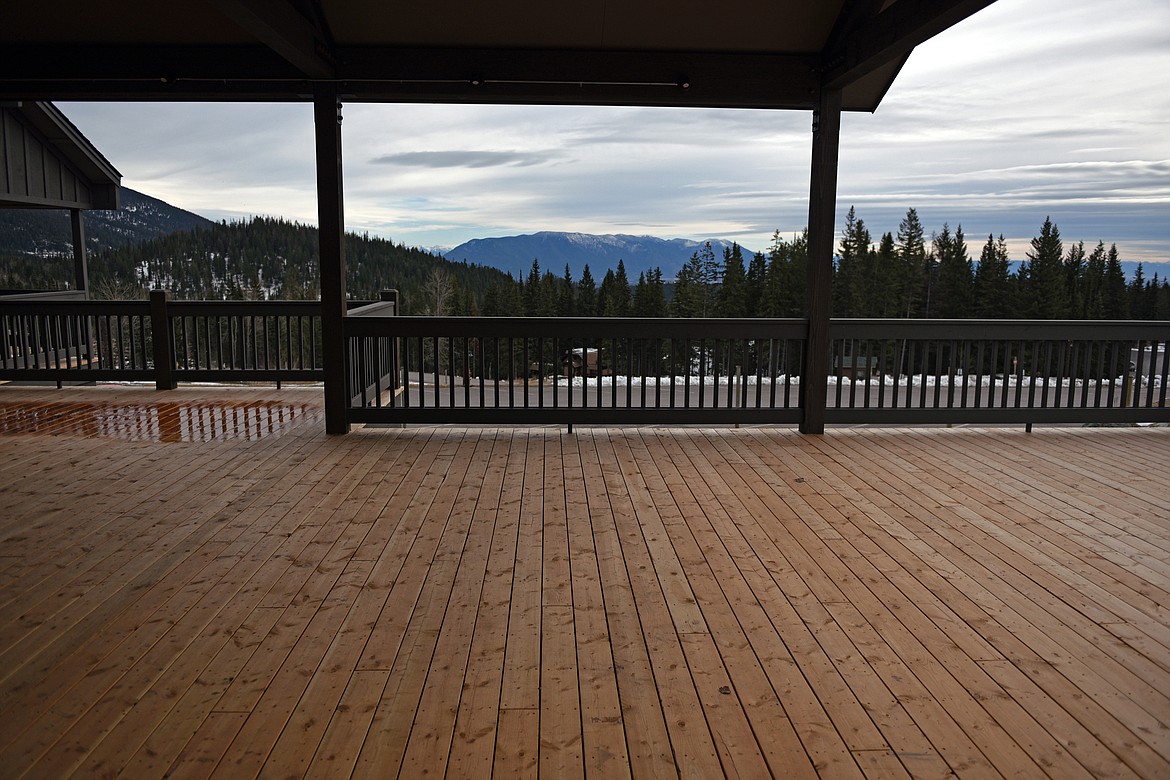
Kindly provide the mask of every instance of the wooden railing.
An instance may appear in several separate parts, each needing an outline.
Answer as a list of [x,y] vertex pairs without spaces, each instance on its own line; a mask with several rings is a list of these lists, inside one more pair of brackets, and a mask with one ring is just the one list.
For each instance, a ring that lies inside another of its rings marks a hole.
[[[362,403],[349,411],[350,422],[424,423],[703,423],[798,423],[809,400],[800,393],[806,330],[804,320],[485,318],[374,317],[345,321],[351,355],[377,340],[396,344],[399,361],[394,379],[360,394]],[[1166,401],[1170,322],[834,320],[830,331],[833,373],[825,402],[826,422],[854,424],[1099,422],[1170,422]]]
[[672,319],[351,317],[345,322],[350,353],[361,352],[372,339],[393,342],[399,359],[395,381],[366,393],[364,406],[350,411],[351,422],[577,423],[624,422],[699,423],[790,423],[800,420],[798,386],[793,380],[803,359],[804,322],[795,320]]
[[150,303],[145,301],[0,301],[0,337],[4,338],[0,359],[0,379],[42,381],[148,381],[156,378],[151,359],[152,329]]
[[172,353],[155,358],[158,365],[174,365],[173,381],[319,381],[323,378],[319,304],[315,302],[267,301],[263,302],[168,302],[165,316],[171,336]]
[[1170,421],[1167,407],[1169,322],[1107,321],[852,320],[834,320],[830,327],[833,366],[849,365],[830,386],[826,420],[835,423],[901,424],[906,423],[1029,423],[1086,422],[1112,423]]
[[[4,338],[0,367],[0,379],[67,382],[104,381],[154,381],[158,388],[173,388],[177,382],[289,381],[322,381],[320,305],[313,301],[215,302],[170,301],[157,292],[147,301],[0,301],[0,335]],[[157,333],[168,333],[168,338],[155,338]]]
[[[831,324],[831,374],[825,399],[808,398],[801,376],[807,361],[807,324],[802,320],[393,317],[395,300],[372,304],[354,304],[344,324],[347,359],[347,420],[356,423],[627,424],[790,424],[800,422],[811,404],[822,403],[828,424],[1099,423],[1170,422],[1167,402],[1169,322],[834,320]],[[152,381],[161,389],[181,382],[324,381],[323,346],[318,302],[173,302],[156,293],[150,301],[0,301],[0,379],[48,381]]]

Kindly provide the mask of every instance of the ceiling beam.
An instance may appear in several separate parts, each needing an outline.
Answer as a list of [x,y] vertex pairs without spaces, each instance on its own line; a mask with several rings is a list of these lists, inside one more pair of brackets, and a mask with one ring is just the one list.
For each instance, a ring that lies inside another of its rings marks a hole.
[[882,66],[907,56],[913,48],[992,4],[995,0],[897,0],[891,6],[865,21],[855,21],[840,30],[841,35],[834,38],[826,49],[822,66],[824,87],[831,89],[842,88]]
[[817,59],[810,56],[700,52],[567,50],[563,49],[411,48],[355,47],[342,50],[342,75],[355,93],[368,99],[399,99],[409,96],[491,102],[536,102],[600,104],[796,108],[813,108],[817,93]]
[[289,3],[284,0],[212,0],[215,6],[226,16],[293,65],[306,76],[316,79],[329,79],[335,77],[334,47],[328,31],[306,18]]
[[[681,106],[811,109],[818,99],[817,56],[805,55],[504,49],[377,47],[338,47],[336,77],[313,80],[265,47],[135,46],[49,46],[18,44],[0,49],[0,98],[63,100],[162,100],[291,101],[312,99],[314,81],[336,82],[344,100],[372,101]],[[858,110],[872,110],[871,106],[848,106]]]

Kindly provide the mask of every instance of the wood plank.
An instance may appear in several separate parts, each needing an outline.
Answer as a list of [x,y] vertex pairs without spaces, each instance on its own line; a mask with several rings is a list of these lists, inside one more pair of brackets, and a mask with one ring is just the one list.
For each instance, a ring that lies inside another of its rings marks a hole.
[[[859,776],[854,760],[787,650],[785,641],[759,605],[765,594],[757,595],[740,569],[751,555],[727,512],[729,506],[707,489],[705,476],[711,469],[697,469],[671,437],[659,437],[634,444],[639,467],[652,484],[656,473],[663,484],[656,501],[664,507],[671,498],[679,511],[662,515],[681,560],[688,562],[686,577],[693,583],[707,583],[695,592],[733,684],[725,687],[739,698],[773,775],[787,777],[813,776],[819,769],[840,777]],[[882,745],[871,722],[863,716],[857,731],[865,729]],[[785,637],[805,628],[796,620],[784,629]],[[728,542],[740,554],[733,558],[727,551]],[[708,721],[714,731],[713,713],[708,711]],[[800,732],[811,738],[802,746]],[[823,742],[812,737],[813,733],[827,737]],[[706,648],[696,645],[693,652],[706,652]],[[814,720],[819,728],[809,727]]]
[[586,777],[617,778],[630,776],[630,761],[627,749],[621,702],[614,666],[614,658],[598,561],[598,555],[591,523],[589,498],[579,442],[576,437],[565,437],[562,456],[566,517],[572,586],[572,605],[576,644],[584,770]]
[[[49,676],[55,695],[47,698],[42,690],[39,707],[72,712],[76,706],[68,703],[98,694],[117,679],[117,667],[105,667],[99,675],[91,671],[112,650],[128,666],[137,662],[170,627],[172,621],[164,613],[143,623],[143,615],[132,612],[123,604],[111,599],[112,608],[128,610],[118,618],[121,627],[112,632],[104,632],[93,637],[76,651],[87,653],[81,659],[71,658],[61,661],[58,671]],[[168,587],[154,589],[149,593],[153,600],[140,601],[134,606],[141,609],[152,603],[172,614],[184,614],[192,602],[204,594],[187,580],[215,560],[214,566],[225,572],[236,558],[237,551],[217,544],[200,547],[200,555],[189,558],[168,577],[163,580]],[[58,661],[57,654],[42,653],[39,657],[47,675],[47,665]],[[24,749],[14,743],[5,750],[28,749],[26,740]],[[251,544],[243,541],[237,550],[246,550]],[[67,693],[69,697],[55,703],[56,698]],[[215,525],[201,524],[205,529],[214,530]],[[74,690],[68,689],[75,684],[79,686]],[[215,583],[216,577],[211,575],[210,580]],[[135,596],[136,588],[129,592]],[[219,557],[225,553],[236,553]]]
[[[460,457],[461,435],[446,442],[439,456],[427,471],[427,477],[438,476],[436,489],[409,557],[379,619],[397,626],[405,623],[405,633],[392,640],[398,648],[387,687],[377,711],[357,766],[359,772],[397,773],[404,757],[432,664],[445,660],[434,655],[443,626],[444,616],[454,588],[460,555],[468,537],[472,514],[470,506],[455,509],[470,463],[469,456]],[[401,585],[405,589],[402,597],[395,596]]]
[[492,538],[463,688],[460,697],[454,737],[447,768],[450,777],[486,777],[491,775],[495,750],[508,622],[519,522],[518,512],[523,480],[525,451],[523,446],[517,446],[511,430],[495,432],[492,455],[484,478],[480,501],[476,505],[473,524],[490,526]]
[[[653,557],[642,531],[636,507],[644,504],[639,497],[636,503],[630,494],[636,491],[627,480],[613,445],[613,439],[622,435],[611,428],[597,444],[598,458],[630,584],[672,748],[676,765],[682,774],[696,777],[717,776],[721,771],[717,750],[705,719],[694,681],[691,677],[671,609],[671,597],[655,572]],[[674,605],[685,626],[696,627],[697,608],[686,604],[681,587],[673,590],[673,597],[683,599]]]
[[644,630],[639,616],[629,572],[617,531],[614,510],[601,466],[598,435],[591,431],[581,431],[576,434],[582,462],[582,471],[588,491],[590,526],[597,558],[598,570],[605,605],[610,645],[632,775],[636,777],[657,778],[675,777],[679,774],[665,720],[666,714],[659,698]]
[[492,433],[487,431],[473,437],[474,447],[448,521],[451,526],[459,529],[463,544],[458,548],[445,546],[436,556],[436,560],[449,561],[451,568],[450,596],[443,615],[442,624],[410,733],[401,771],[407,777],[445,771],[455,728],[460,693],[463,689],[484,583],[493,527],[489,522],[474,523],[474,507],[486,486],[485,479],[494,445]]

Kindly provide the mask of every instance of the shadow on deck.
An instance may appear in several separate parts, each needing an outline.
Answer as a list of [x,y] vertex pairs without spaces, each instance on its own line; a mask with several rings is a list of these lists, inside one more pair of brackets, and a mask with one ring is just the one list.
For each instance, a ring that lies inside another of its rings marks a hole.
[[782,428],[482,428],[359,429],[347,437],[325,437],[320,420],[320,390],[187,388],[158,396],[143,389],[73,388],[55,391],[0,389],[0,775],[17,776],[420,777],[663,777],[1167,777],[1170,770],[1170,428],[838,429],[810,438]]

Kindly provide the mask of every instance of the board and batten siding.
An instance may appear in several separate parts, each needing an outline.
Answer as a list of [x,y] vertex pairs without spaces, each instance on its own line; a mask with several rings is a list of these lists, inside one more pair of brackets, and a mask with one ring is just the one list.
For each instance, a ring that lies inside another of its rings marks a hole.
[[0,180],[0,203],[32,207],[89,209],[94,207],[92,191],[85,180],[68,161],[58,154],[51,143],[22,119],[17,111],[3,107],[1,111],[0,131],[2,135],[0,167],[4,173]]

